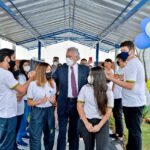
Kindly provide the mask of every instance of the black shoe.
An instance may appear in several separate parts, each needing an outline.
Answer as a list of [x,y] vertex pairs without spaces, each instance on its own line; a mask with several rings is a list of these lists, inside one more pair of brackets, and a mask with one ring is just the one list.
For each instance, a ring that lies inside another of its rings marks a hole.
[[117,144],[123,144],[123,140],[121,140],[118,138],[112,141],[111,142],[111,143],[116,145]]
[[116,134],[109,134],[110,137],[113,138],[117,139],[118,137],[117,138]]

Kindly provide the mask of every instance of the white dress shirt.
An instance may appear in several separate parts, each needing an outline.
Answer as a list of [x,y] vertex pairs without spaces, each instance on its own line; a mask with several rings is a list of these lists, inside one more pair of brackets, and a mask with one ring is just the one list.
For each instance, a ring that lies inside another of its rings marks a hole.
[[[70,66],[68,66],[68,96],[69,98],[73,98],[72,92],[71,79],[71,73],[72,71]],[[73,67],[74,72],[75,76],[76,84],[77,90],[78,92],[78,64],[75,64]]]

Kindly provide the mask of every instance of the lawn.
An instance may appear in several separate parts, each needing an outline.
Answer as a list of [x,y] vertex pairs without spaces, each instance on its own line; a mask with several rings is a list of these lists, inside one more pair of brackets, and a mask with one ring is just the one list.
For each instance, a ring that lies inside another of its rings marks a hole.
[[[150,124],[146,123],[142,123],[142,127],[141,125],[142,129],[142,150],[150,150]],[[125,150],[125,144],[126,146],[128,136],[128,132],[126,126],[125,125],[125,121],[124,124],[124,146],[123,144]],[[113,131],[114,131],[115,127],[114,119],[113,116],[111,116],[110,121],[110,125]]]

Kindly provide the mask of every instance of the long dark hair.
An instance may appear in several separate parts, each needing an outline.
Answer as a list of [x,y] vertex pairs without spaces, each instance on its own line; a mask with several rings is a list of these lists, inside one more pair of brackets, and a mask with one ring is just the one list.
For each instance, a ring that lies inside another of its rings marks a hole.
[[23,68],[24,63],[28,62],[29,64],[29,61],[27,60],[21,60],[19,64],[19,70],[20,74],[21,74],[25,75],[26,79],[27,81],[28,79],[28,77]]
[[104,69],[102,69],[102,68],[98,66],[99,67],[95,67],[91,68],[91,74],[93,77],[93,85],[92,83],[94,91],[94,96],[96,100],[98,107],[98,109],[102,115],[105,115],[106,113],[106,111],[108,100],[106,93],[107,91],[107,83],[104,71]]

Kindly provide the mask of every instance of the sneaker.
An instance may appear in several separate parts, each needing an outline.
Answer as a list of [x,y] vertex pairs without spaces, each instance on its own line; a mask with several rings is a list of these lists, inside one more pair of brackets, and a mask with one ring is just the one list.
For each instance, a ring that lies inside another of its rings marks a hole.
[[29,145],[21,139],[20,141],[17,141],[17,144],[22,146],[26,146],[25,147]]
[[22,138],[29,139],[29,137],[26,133]]
[[112,141],[111,142],[111,143],[116,145],[117,144],[123,144],[123,140],[121,140],[118,138]]
[[110,137],[113,138],[117,139],[118,137],[117,138],[116,134],[109,134]]

